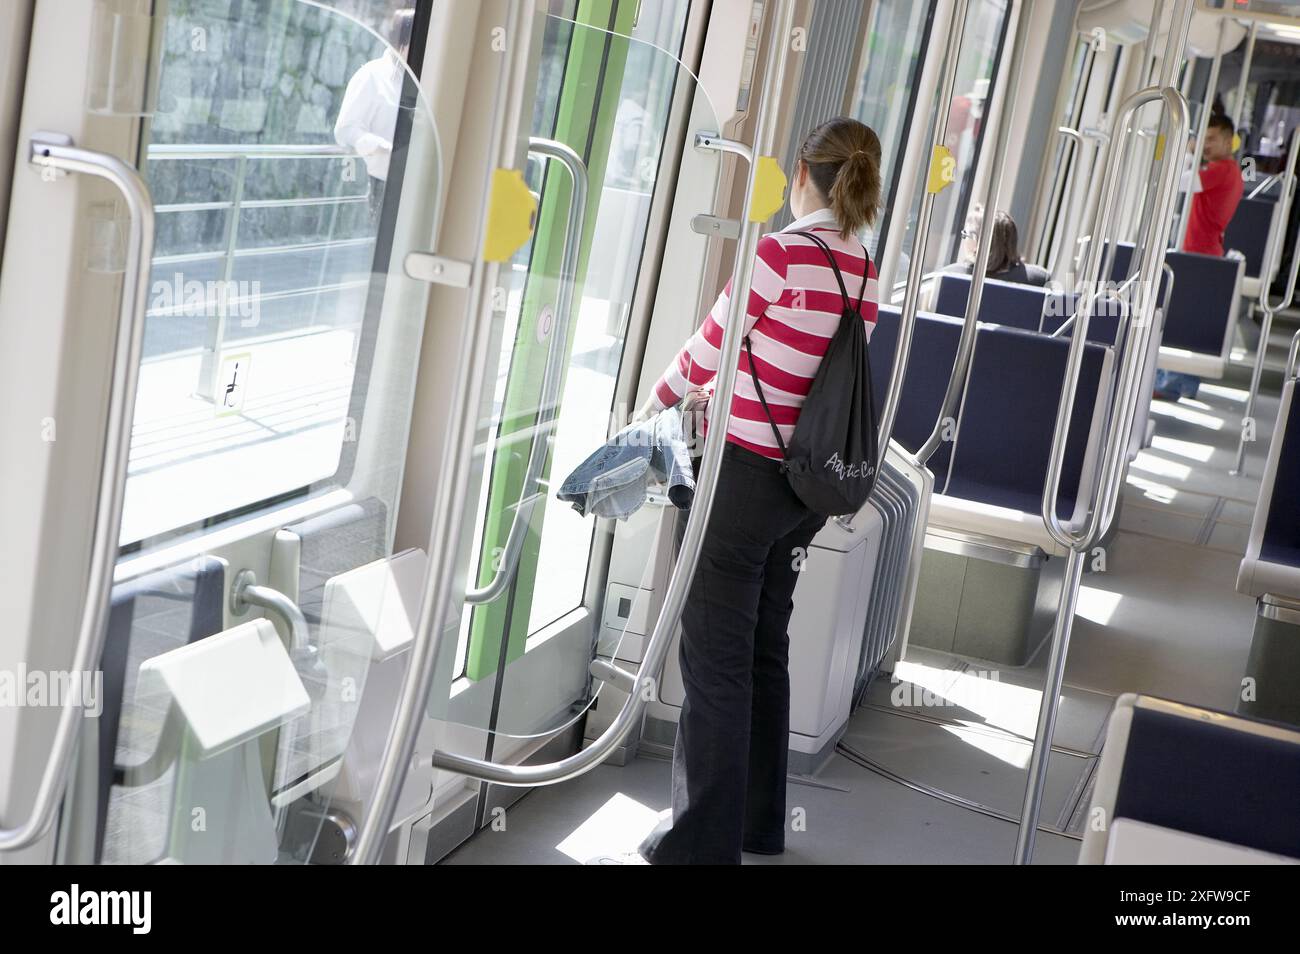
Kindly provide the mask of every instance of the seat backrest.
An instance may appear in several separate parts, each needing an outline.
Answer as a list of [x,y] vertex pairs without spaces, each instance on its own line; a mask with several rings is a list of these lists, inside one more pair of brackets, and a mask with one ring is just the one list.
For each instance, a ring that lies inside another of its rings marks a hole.
[[[98,792],[95,858],[102,861],[108,808],[112,790],[123,709],[131,706],[130,723],[140,730],[153,713],[134,706],[136,676],[142,663],[158,654],[213,635],[223,629],[224,564],[213,557],[200,557],[173,567],[138,577],[112,587],[108,628],[100,666],[103,674],[102,711],[99,718]],[[126,760],[132,763],[142,762],[148,753],[131,753]]]
[[1230,338],[1232,320],[1235,316],[1243,265],[1241,260],[1184,252],[1168,251],[1165,259],[1174,272],[1175,282],[1167,307],[1162,345],[1199,354],[1224,355]]
[[[951,476],[946,493],[1021,511],[1036,512],[1042,496],[1070,342],[1068,338],[995,327],[981,327],[977,336],[969,383],[962,407]],[[1085,348],[1061,475],[1058,512],[1063,519],[1073,515],[1109,349],[1091,342]]]
[[1277,454],[1277,459],[1259,556],[1266,561],[1300,567],[1300,507],[1296,504],[1300,496],[1300,414],[1295,406],[1295,381],[1289,381],[1283,391],[1279,415],[1286,415],[1280,433],[1275,433],[1273,441],[1281,441]]
[[1260,198],[1242,198],[1224,233],[1224,250],[1236,250],[1242,253],[1246,259],[1245,273],[1246,277],[1258,277],[1262,270],[1264,253],[1278,207],[1276,199]]
[[[892,437],[914,453],[930,435],[938,416],[955,361],[962,322],[950,317],[921,313],[917,317],[902,394]],[[868,346],[876,408],[881,408],[888,388],[897,341],[900,313],[896,307],[882,305]],[[951,452],[949,442],[943,443],[928,464],[935,475],[946,474]],[[936,476],[936,484],[942,484],[942,478]]]
[[[1060,315],[1065,309],[1063,296],[1058,292],[1042,287],[995,280],[986,278],[983,289],[978,320],[1028,330],[1036,331],[1042,328],[1046,315]],[[938,276],[934,301],[934,312],[959,318],[964,317],[971,284],[970,275],[945,273]]]
[[[1030,331],[1054,332],[1073,315],[1079,297],[1073,291],[1067,292],[1058,289],[985,279],[978,320],[984,323]],[[971,276],[955,274],[939,275],[935,298],[935,311],[940,314],[963,318],[971,284]],[[1104,299],[1095,305],[1088,332],[1088,340],[1106,344],[1114,344],[1118,323],[1119,311],[1112,299]],[[1132,249],[1130,245],[1124,255],[1131,257]]]
[[[1135,243],[1122,241],[1116,244],[1115,256],[1109,278],[1113,282],[1122,282],[1128,277],[1135,250]],[[1087,254],[1089,241],[1085,239],[1079,246],[1079,261],[1083,262]]]
[[[1293,728],[1205,709],[1127,694],[1119,698],[1112,714],[1098,769],[1092,810],[1107,823],[1122,818],[1288,857],[1300,857],[1300,812],[1295,811],[1296,793],[1300,791],[1300,733]],[[1105,848],[1106,832],[1089,827],[1080,857],[1080,863],[1101,863]]]

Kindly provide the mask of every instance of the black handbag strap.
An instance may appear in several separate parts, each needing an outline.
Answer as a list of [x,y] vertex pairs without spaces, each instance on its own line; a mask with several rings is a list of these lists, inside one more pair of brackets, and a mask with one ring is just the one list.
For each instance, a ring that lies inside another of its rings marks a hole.
[[788,456],[787,449],[778,427],[775,423],[764,395],[757,374],[749,336],[745,335],[744,341],[751,377],[761,405],[768,420],[780,449],[784,468],[784,462]]
[[864,269],[861,286],[856,308],[854,306],[850,297],[841,271],[828,244],[820,237],[811,232],[805,231],[790,232],[808,238],[821,248],[833,271],[840,289],[842,298],[843,310],[860,312],[865,295],[865,287],[868,280],[869,270],[869,259],[864,246]]
[[[864,263],[863,280],[856,309],[854,309],[841,272],[830,248],[824,240],[810,232],[804,231],[797,231],[788,234],[797,234],[810,239],[822,249],[828,260],[834,273],[841,292],[843,311],[859,313],[865,294],[865,288],[868,278],[869,255]],[[788,456],[786,445],[774,420],[764,394],[757,374],[749,335],[743,339],[747,355],[750,372],[758,398],[771,427],[781,452],[783,463]],[[867,254],[864,246],[864,255]]]

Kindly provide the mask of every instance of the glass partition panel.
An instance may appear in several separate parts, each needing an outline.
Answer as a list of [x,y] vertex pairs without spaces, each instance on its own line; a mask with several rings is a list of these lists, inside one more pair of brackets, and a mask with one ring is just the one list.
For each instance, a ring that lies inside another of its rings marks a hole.
[[[562,493],[570,476],[628,423],[629,409],[614,403],[626,360],[638,361],[639,333],[632,307],[646,282],[659,280],[657,242],[686,243],[705,257],[710,239],[691,230],[690,218],[711,208],[676,209],[667,225],[651,219],[671,182],[660,170],[670,170],[707,196],[716,188],[721,156],[689,147],[695,131],[716,131],[719,122],[696,79],[677,59],[686,23],[687,0],[652,5],[606,1],[577,4],[575,19],[551,14],[545,24],[539,98],[535,105],[530,180],[541,197],[537,232],[515,259],[493,381],[485,382],[484,430],[475,508],[466,512],[468,598],[458,621],[457,648],[442,663],[452,669],[451,701],[431,699],[434,714],[490,732],[490,757],[503,760],[583,716],[603,690],[587,671],[596,651],[609,657],[648,634],[672,557],[674,514],[650,468],[631,493],[637,511],[620,521],[610,504]],[[635,550],[635,572],[612,584],[609,567]],[[586,194],[582,218],[573,219],[574,163]],[[572,158],[556,159],[556,144]]]
[[[186,862],[283,863],[339,861],[347,846],[342,834],[363,812],[407,657],[423,582],[423,552],[392,553],[393,528],[430,287],[402,271],[408,251],[433,249],[444,175],[432,112],[406,59],[421,13],[396,0],[240,0],[171,0],[153,21],[161,35],[157,111],[143,126],[140,161],[155,199],[158,233],[130,453],[120,563],[104,665],[115,674],[117,714],[106,754],[113,762],[97,859],[109,863]],[[211,539],[218,553],[139,573],[131,564],[173,543],[200,549]],[[283,528],[240,537],[243,518],[273,513]]]

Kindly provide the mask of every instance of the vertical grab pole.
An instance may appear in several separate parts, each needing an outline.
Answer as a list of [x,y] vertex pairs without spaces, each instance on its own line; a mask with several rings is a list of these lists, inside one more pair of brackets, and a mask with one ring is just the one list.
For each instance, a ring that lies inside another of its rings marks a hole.
[[[983,197],[984,214],[981,222],[977,255],[973,266],[964,320],[952,371],[933,430],[916,454],[916,459],[924,465],[943,444],[946,421],[953,413],[964,390],[972,359],[977,329],[977,323],[991,250],[994,217],[1001,197],[1001,182],[1016,103],[1016,95],[1028,40],[1027,24],[1020,19],[1014,21],[1016,31],[1004,95],[1000,110],[990,172]],[[1024,8],[1017,4],[1017,14]]]
[[[371,804],[361,823],[355,849],[346,860],[348,864],[370,864],[378,861],[397,807],[397,801],[414,752],[424,705],[432,685],[443,626],[451,605],[452,581],[457,557],[463,499],[466,493],[474,446],[478,404],[492,323],[490,286],[496,282],[499,263],[486,260],[479,249],[473,260],[467,307],[468,321],[462,332],[451,404],[448,410],[450,447],[441,464],[432,520],[428,563],[410,661],[396,702],[394,716],[381,757]],[[488,172],[480,219],[486,229],[490,207],[492,182],[498,169],[515,166],[531,41],[530,5],[508,2],[503,27],[508,49],[501,68],[501,88],[497,97],[488,134]]]
[[[1143,48],[1146,52],[1146,62],[1144,66],[1142,88],[1153,86],[1161,89],[1174,85],[1174,79],[1183,62],[1183,55],[1194,9],[1194,2],[1183,0],[1181,6],[1172,11],[1165,46],[1158,58],[1151,55],[1163,18],[1164,7],[1159,3],[1154,3],[1146,41]],[[1106,251],[1105,264],[1100,276],[1101,281],[1110,281],[1117,250],[1116,239]],[[1083,229],[1083,234],[1095,237],[1096,217],[1100,202],[1100,189],[1088,213],[1087,228]],[[1181,156],[1181,143],[1166,142],[1166,148],[1174,148],[1176,153]],[[1139,264],[1136,255],[1132,264],[1135,268]],[[1175,46],[1174,37],[1183,37]],[[1162,237],[1161,246],[1168,242]],[[1106,236],[1101,235],[1098,240],[1105,240]],[[1222,46],[1222,36],[1218,42]]]
[[[1141,370],[1155,329],[1151,311],[1164,262],[1163,225],[1171,215],[1182,158],[1176,150],[1164,150],[1153,214],[1148,224],[1144,246],[1154,246],[1156,251],[1143,257],[1139,292],[1144,298],[1139,318],[1129,325],[1137,331],[1125,345],[1116,391],[1115,413],[1108,419],[1103,433],[1088,515],[1080,531],[1064,526],[1057,514],[1060,476],[1091,313],[1097,292],[1082,295],[1074,315],[1072,336],[1044,490],[1042,515],[1050,536],[1069,552],[1030,761],[1014,859],[1017,865],[1031,862],[1063,677],[1084,562],[1108,518],[1122,478],[1124,453],[1141,383]],[[1142,106],[1159,98],[1165,102],[1170,138],[1186,136],[1188,112],[1180,93],[1171,87],[1142,89],[1129,98],[1116,118],[1114,127],[1121,147],[1117,160],[1106,169],[1097,231],[1089,245],[1083,278],[1097,280],[1104,258],[1098,238],[1107,232],[1131,142],[1127,124]]]
[[539,415],[530,444],[524,479],[503,552],[491,579],[484,585],[470,588],[463,597],[468,604],[484,604],[498,599],[515,579],[543,468],[548,455],[552,426],[558,418],[563,368],[574,323],[573,300],[589,188],[588,171],[580,156],[565,143],[539,137],[530,137],[530,153],[555,161],[564,166],[570,179],[571,188],[565,239],[561,261],[554,324],[550,336],[539,401]]
[[[1252,427],[1274,314],[1290,307],[1294,297],[1297,269],[1300,264],[1300,244],[1293,249],[1291,274],[1282,301],[1274,305],[1270,299],[1272,273],[1277,268],[1282,251],[1284,235],[1291,207],[1298,193],[1296,178],[1297,151],[1300,147],[1300,127],[1293,134],[1279,198],[1274,232],[1269,237],[1261,269],[1258,303],[1262,314],[1259,343],[1256,351],[1246,406],[1242,421],[1234,465],[1230,472],[1232,476],[1245,476],[1245,460],[1248,429]],[[1300,243],[1300,227],[1296,241]]]
[[[1048,208],[1063,210],[1065,205],[1066,183],[1070,176],[1067,159],[1073,150],[1074,169],[1079,170],[1083,168],[1086,156],[1084,136],[1077,130],[1067,126],[1060,126],[1057,130],[1058,135],[1066,137],[1067,141],[1049,199]],[[1045,267],[1055,277],[1060,255],[1060,235],[1058,234],[1052,244]],[[1042,261],[1042,249],[1046,243],[1049,215],[1044,215],[1044,221],[1035,245],[1034,261]]]
[[[890,388],[883,406],[878,427],[878,447],[888,448],[899,405],[912,341],[924,265],[924,260],[936,194],[951,183],[951,157],[944,144],[955,86],[961,39],[968,8],[968,0],[956,0],[952,8],[944,56],[944,67],[929,160],[926,190],[923,194],[908,267],[906,290],[900,317],[898,339],[891,369]],[[905,221],[896,241],[890,244],[898,255],[905,229]],[[889,287],[881,279],[881,287]]]
[[1204,144],[1219,77],[1228,20],[1226,16],[1220,19],[1219,31],[1206,89],[1202,110],[1197,122],[1197,135],[1191,167],[1192,171],[1192,181],[1189,186],[1180,212],[1175,240],[1178,250],[1184,249],[1187,225],[1189,220],[1193,197],[1193,186],[1197,178],[1202,157]]
[[1234,93],[1233,110],[1235,114],[1235,123],[1238,129],[1250,128],[1244,121],[1244,108],[1249,76],[1252,65],[1258,30],[1258,20],[1251,19],[1250,23],[1241,71],[1237,87]]

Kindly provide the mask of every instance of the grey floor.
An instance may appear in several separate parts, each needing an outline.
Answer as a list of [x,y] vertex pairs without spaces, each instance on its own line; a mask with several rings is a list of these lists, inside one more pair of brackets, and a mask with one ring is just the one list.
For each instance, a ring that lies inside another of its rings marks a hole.
[[[1229,476],[1246,393],[1238,383],[1206,383],[1196,399],[1153,406],[1157,436],[1130,467],[1117,536],[1107,551],[1105,571],[1085,575],[1073,632],[1041,819],[1046,829],[1038,835],[1035,863],[1073,863],[1111,707],[1120,692],[1142,692],[1222,709],[1233,709],[1251,638],[1255,602],[1234,592],[1236,572],[1245,544],[1277,402],[1266,393],[1257,407],[1259,441],[1250,447],[1245,477]],[[1045,666],[1043,650],[1023,668],[1015,670],[915,647],[907,652],[895,674],[901,681],[877,680],[850,721],[842,745],[893,775],[985,810],[963,807],[872,771],[840,752],[811,779],[790,781],[787,805],[800,823],[789,834],[785,856],[746,858],[746,863],[793,864],[882,863],[1006,864],[1011,858],[1017,826],[994,815],[1018,816]],[[569,784],[533,791],[507,811],[505,830],[484,830],[445,859],[449,864],[576,863],[594,855],[632,850],[667,804],[669,766],[662,758],[642,756],[623,767],[604,766]]]

